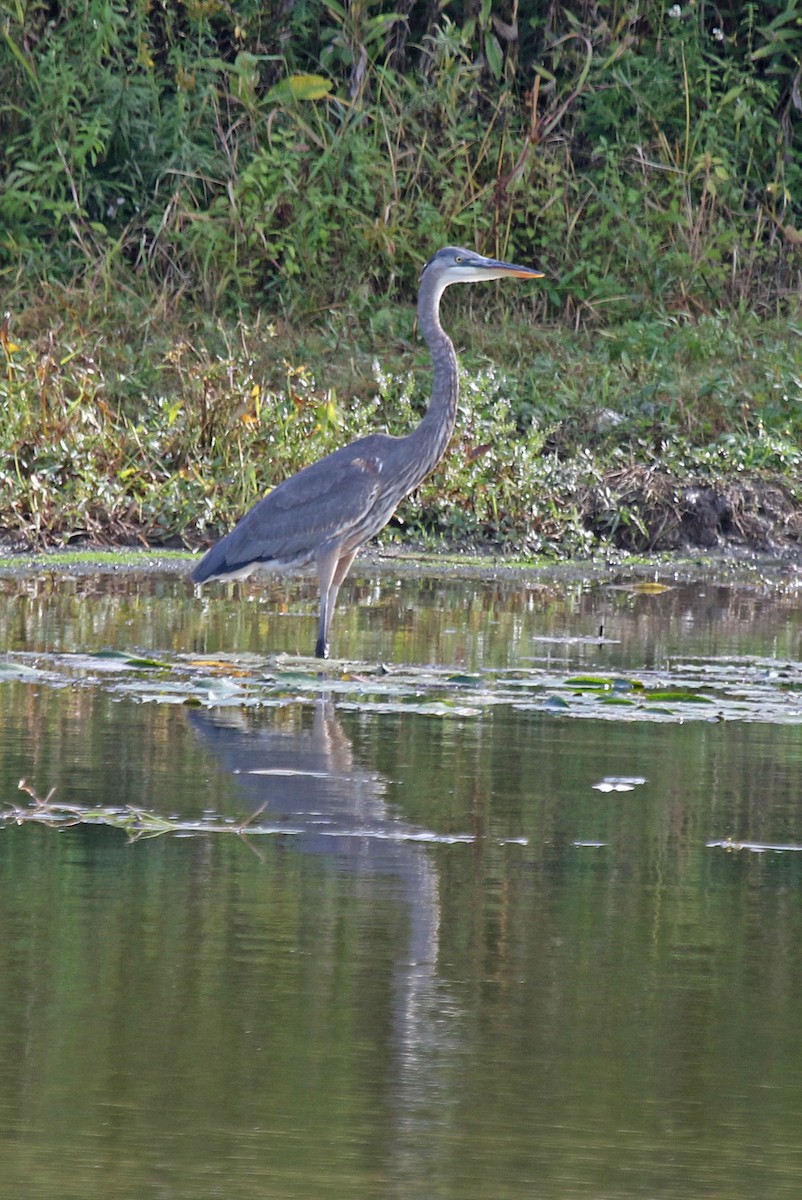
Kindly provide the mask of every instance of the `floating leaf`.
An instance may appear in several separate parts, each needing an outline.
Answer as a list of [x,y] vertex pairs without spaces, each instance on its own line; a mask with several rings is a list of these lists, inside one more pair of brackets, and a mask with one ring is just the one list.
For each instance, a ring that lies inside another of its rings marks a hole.
[[627,792],[632,790],[636,787],[644,784],[648,781],[644,777],[608,776],[592,786],[596,790],[603,792]]
[[0,678],[11,678],[38,677],[39,673],[34,669],[22,663],[16,662],[12,660],[2,660],[0,663]]
[[629,590],[640,594],[657,595],[672,590],[671,586],[654,581],[647,581],[645,580],[634,583]]
[[284,687],[313,687],[317,689],[329,685],[329,680],[323,678],[321,672],[314,673],[301,671],[282,670],[274,672],[271,678],[275,684]]
[[787,844],[779,843],[765,843],[746,841],[738,841],[729,838],[721,840],[716,840],[705,843],[707,848],[721,848],[728,851],[737,851],[746,850],[754,853],[777,852],[792,852],[797,853],[802,852],[802,845],[791,843]]
[[218,669],[232,675],[244,674],[251,674],[246,667],[237,668],[231,661],[220,659],[209,658],[207,659],[193,659],[192,664],[194,668],[211,669],[213,670]]
[[169,670],[173,669],[171,663],[143,656],[133,656],[128,653],[111,649],[104,649],[87,657],[108,661],[117,662],[122,666],[153,669],[164,669]]
[[652,701],[679,703],[692,703],[709,704],[713,702],[710,697],[688,690],[662,690],[660,691],[646,691],[646,699]]
[[604,677],[588,676],[571,677],[565,681],[566,687],[579,688],[585,690],[609,690],[613,685],[612,680]]
[[229,697],[235,694],[240,695],[243,689],[240,684],[229,678],[220,676],[199,679],[196,685],[210,696],[217,698]]

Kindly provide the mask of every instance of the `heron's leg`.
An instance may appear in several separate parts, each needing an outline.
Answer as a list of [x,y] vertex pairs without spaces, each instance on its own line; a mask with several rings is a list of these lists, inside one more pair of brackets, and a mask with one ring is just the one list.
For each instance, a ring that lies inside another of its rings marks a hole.
[[328,657],[328,639],[330,624],[340,587],[356,555],[356,549],[340,555],[339,550],[335,549],[317,557],[317,565],[321,595],[318,635],[315,652],[316,657],[324,658]]
[[331,591],[335,573],[338,563],[338,554],[336,548],[323,553],[319,552],[316,556],[316,561],[320,587],[320,603],[318,633],[315,651],[315,656],[321,658],[328,658],[328,632],[332,611],[330,601]]

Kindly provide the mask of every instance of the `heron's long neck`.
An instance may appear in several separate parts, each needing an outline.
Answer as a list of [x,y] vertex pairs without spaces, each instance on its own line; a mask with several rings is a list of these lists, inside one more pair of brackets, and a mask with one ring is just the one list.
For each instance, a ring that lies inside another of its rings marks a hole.
[[418,298],[418,311],[419,327],[431,353],[433,370],[433,380],[431,398],[426,412],[419,425],[408,438],[414,445],[422,479],[429,473],[444,454],[454,429],[458,396],[458,362],[452,341],[443,329],[439,319],[439,306],[443,288],[427,280],[424,275]]

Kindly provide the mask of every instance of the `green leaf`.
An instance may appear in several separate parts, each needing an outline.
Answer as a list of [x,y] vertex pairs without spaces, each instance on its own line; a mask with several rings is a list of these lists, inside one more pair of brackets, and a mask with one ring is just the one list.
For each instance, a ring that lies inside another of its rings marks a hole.
[[485,38],[485,52],[489,68],[494,79],[500,79],[502,74],[503,66],[503,53],[497,38],[494,33],[488,33]]
[[136,657],[124,652],[109,649],[97,652],[91,657],[107,660],[118,661],[121,665],[141,668],[160,669],[172,669],[171,664],[158,660],[146,657]]
[[333,85],[331,81],[320,75],[312,74],[296,74],[288,77],[273,86],[267,93],[267,100],[279,103],[286,103],[296,100],[312,101],[324,98],[331,93]]
[[646,698],[651,701],[694,703],[708,704],[712,703],[711,698],[689,690],[665,690],[661,691],[646,692]]
[[601,691],[608,691],[613,685],[611,679],[605,677],[587,676],[579,676],[570,678],[565,681],[565,686],[584,690]]
[[24,53],[12,38],[5,28],[2,32],[11,52],[28,75],[37,92],[40,97],[42,96],[42,89],[37,75],[33,67]]

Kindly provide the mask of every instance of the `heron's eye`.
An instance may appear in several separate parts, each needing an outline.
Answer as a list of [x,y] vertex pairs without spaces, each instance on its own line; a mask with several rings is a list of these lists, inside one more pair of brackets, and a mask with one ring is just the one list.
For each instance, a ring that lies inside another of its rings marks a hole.
[[461,264],[463,261],[463,257],[460,255],[456,255],[455,258],[455,264]]

